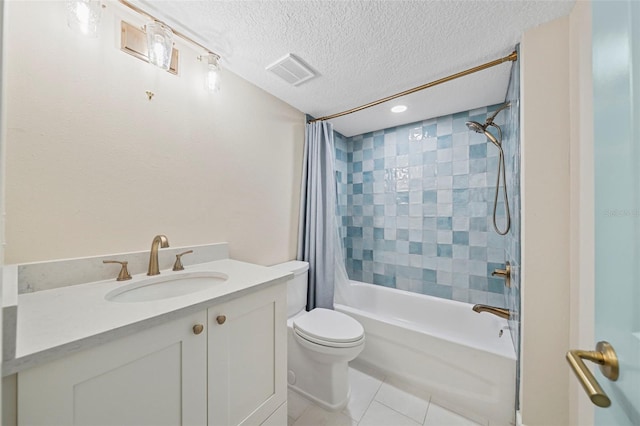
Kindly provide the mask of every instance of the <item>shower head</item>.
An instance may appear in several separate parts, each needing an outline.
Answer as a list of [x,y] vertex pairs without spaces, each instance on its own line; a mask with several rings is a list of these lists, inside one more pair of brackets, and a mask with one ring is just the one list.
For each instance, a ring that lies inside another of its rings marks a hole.
[[491,142],[498,146],[500,145],[496,139],[491,133],[487,131],[488,126],[495,126],[500,132],[500,127],[493,123],[496,116],[503,110],[511,106],[511,102],[507,102],[499,108],[486,120],[484,124],[474,121],[470,121],[466,122],[466,126],[471,130],[481,134],[485,134],[489,138]]
[[500,149],[501,145],[499,141],[486,129],[490,125],[496,127],[500,130],[498,126],[489,121],[483,125],[475,121],[469,121],[465,123],[469,129],[476,132],[480,134],[484,134],[494,145]]
[[[484,124],[474,121],[470,121],[466,122],[466,126],[471,130],[477,132],[475,133],[483,134],[502,152],[501,142],[502,138],[502,132],[500,127],[493,122],[498,113],[512,105],[508,101],[499,108],[486,120]],[[500,141],[490,132],[486,129],[490,126],[494,126],[498,131]]]
[[485,132],[486,128],[485,126],[475,121],[468,121],[467,123],[466,121],[466,126],[471,130],[481,134]]

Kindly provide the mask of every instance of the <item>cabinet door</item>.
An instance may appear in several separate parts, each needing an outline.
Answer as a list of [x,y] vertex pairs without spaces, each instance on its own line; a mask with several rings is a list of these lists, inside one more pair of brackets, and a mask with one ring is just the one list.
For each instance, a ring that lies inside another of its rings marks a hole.
[[[206,312],[200,312],[102,345],[67,356],[61,359],[26,370],[18,374],[18,423],[22,425],[181,425],[201,425],[206,423],[207,414],[206,397]],[[193,328],[197,324],[205,325],[205,331],[196,336]]]
[[286,284],[281,284],[214,307],[209,309],[208,350],[209,425],[223,426],[240,425],[258,425],[267,419],[286,399]]

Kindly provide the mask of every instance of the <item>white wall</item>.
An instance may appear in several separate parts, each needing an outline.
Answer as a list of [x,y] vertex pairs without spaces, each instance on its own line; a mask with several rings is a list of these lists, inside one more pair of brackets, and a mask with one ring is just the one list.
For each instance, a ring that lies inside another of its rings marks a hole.
[[591,3],[578,1],[569,16],[526,32],[521,44],[522,96],[522,258],[523,264],[522,309],[521,412],[524,425],[593,425],[593,406],[583,391],[565,359],[568,349],[589,349],[593,344],[593,292],[594,286],[593,263],[593,130],[591,48]]
[[569,18],[565,17],[528,31],[524,34],[521,45],[522,129],[522,227],[521,386],[521,410],[523,423],[528,426],[543,425],[569,425],[569,367],[564,359],[569,343],[569,199],[570,181],[569,177],[570,119],[569,90]]
[[[99,39],[86,39],[67,28],[63,1],[10,1],[6,10],[6,78],[3,88],[6,103],[7,149],[6,191],[6,262],[16,263],[148,249],[154,234],[165,233],[173,246],[229,241],[232,258],[268,265],[295,257],[305,115],[228,71],[223,73],[220,93],[213,96],[204,90],[205,66],[195,59],[201,52],[180,42],[180,76],[171,75],[120,51],[120,16],[136,25],[145,22],[116,2],[107,2]],[[156,94],[150,102],[145,95],[148,89]]]
[[[4,150],[5,143],[4,133],[2,130],[3,126],[0,124],[0,274],[2,273],[2,267],[4,264],[4,204],[4,157],[5,159]],[[3,47],[4,31],[4,8],[5,4],[4,0],[0,0],[0,47]],[[2,49],[0,49],[0,87],[2,87],[3,79],[3,67],[4,59],[2,53]],[[2,319],[3,315],[0,315],[0,353],[3,353],[2,340],[3,342],[3,324]],[[4,105],[2,97],[0,95],[0,123],[3,121],[3,117]],[[3,398],[2,385],[0,385],[0,401],[5,401]],[[0,402],[0,419],[3,419],[3,412],[2,403]],[[0,306],[3,306],[2,295],[2,291],[0,291]],[[3,284],[0,278],[0,290],[2,290]],[[2,368],[2,360],[0,360],[0,371]]]
[[[595,287],[594,264],[595,259],[594,242],[595,221],[594,214],[593,107],[592,51],[591,34],[591,1],[581,1],[576,3],[570,17],[570,32],[571,146],[570,159],[571,189],[570,193],[571,211],[570,218],[571,254],[570,317],[570,349],[594,350],[594,291]],[[576,378],[571,373],[569,393],[570,402],[569,411],[571,425],[591,425],[594,421],[594,407]]]

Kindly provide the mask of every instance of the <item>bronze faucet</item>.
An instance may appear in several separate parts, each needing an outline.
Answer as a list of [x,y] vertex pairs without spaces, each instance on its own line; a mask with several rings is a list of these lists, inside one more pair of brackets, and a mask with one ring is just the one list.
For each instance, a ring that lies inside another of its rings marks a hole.
[[511,314],[509,309],[495,307],[486,305],[477,304],[473,306],[472,310],[478,313],[485,312],[490,313],[497,316],[505,319],[509,319]]
[[158,235],[154,237],[151,247],[150,256],[147,276],[151,276],[160,274],[159,270],[158,259],[158,251],[159,247],[164,248],[169,247],[169,243],[167,237],[164,235]]

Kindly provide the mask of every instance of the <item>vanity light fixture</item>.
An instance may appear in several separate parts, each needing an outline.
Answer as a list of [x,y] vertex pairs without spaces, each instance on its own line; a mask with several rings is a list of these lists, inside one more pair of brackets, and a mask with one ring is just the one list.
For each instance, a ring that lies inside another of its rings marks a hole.
[[[126,0],[118,0],[121,4],[150,20],[143,28],[136,27],[124,21],[121,22],[121,49],[126,52],[138,58],[151,63],[173,74],[177,74],[178,60],[178,51],[173,48],[175,36],[204,50],[207,54],[197,58],[202,61],[206,58],[207,68],[206,88],[212,92],[217,92],[219,88],[220,56],[196,41],[182,33],[175,30],[155,17],[136,6]],[[69,27],[91,37],[97,37],[98,29],[100,22],[102,5],[99,0],[67,0],[67,20]]]
[[397,105],[393,107],[392,106],[391,111],[394,113],[401,113],[407,110],[407,106],[403,105]]
[[220,55],[214,53],[209,49],[186,35],[170,27],[155,17],[126,0],[117,0],[123,5],[152,21],[145,26],[147,41],[146,51],[139,45],[137,36],[132,25],[122,22],[122,31],[123,37],[121,46],[122,50],[139,58],[150,62],[172,73],[177,74],[178,58],[178,52],[173,47],[173,37],[178,37],[208,53],[197,58],[203,62],[206,58],[207,72],[206,88],[213,92],[219,90]]
[[[133,56],[146,62],[149,62],[149,48],[145,27],[137,27],[121,20],[121,50]],[[176,75],[178,74],[179,54],[178,50],[172,47],[172,53],[168,72]]]
[[169,70],[170,66],[173,47],[173,32],[170,27],[158,21],[153,21],[145,25],[148,47],[148,56],[149,62],[165,70]]
[[69,27],[74,30],[81,33],[86,36],[93,38],[97,37],[99,24],[100,22],[102,5],[99,0],[67,0],[67,22]]

